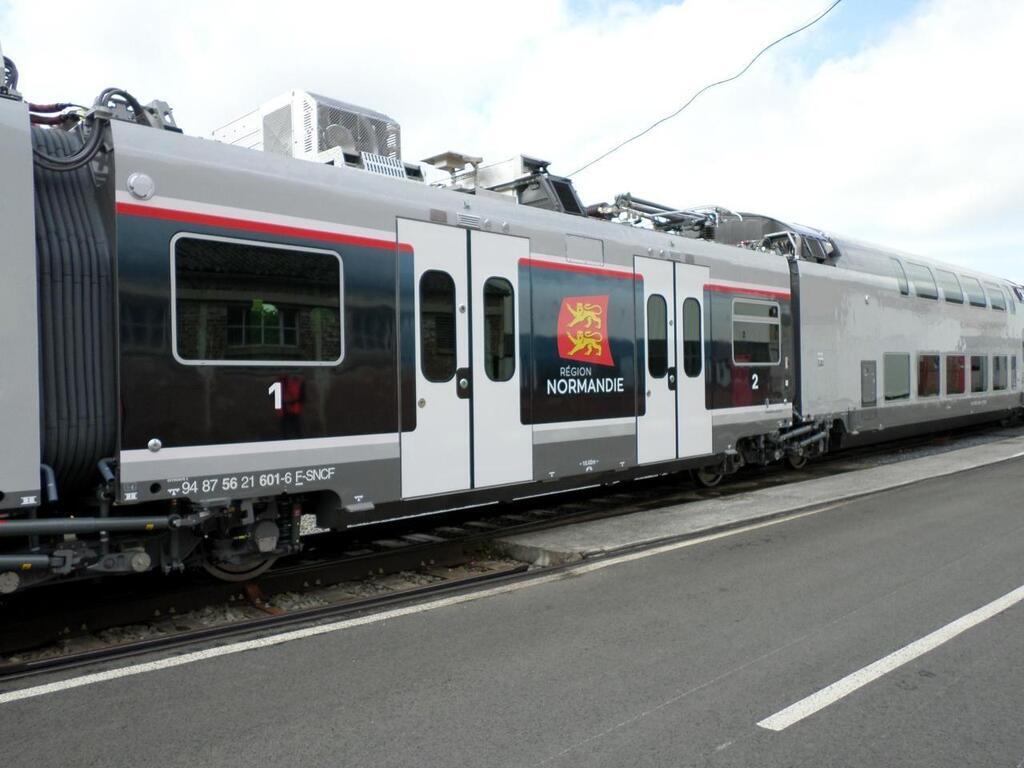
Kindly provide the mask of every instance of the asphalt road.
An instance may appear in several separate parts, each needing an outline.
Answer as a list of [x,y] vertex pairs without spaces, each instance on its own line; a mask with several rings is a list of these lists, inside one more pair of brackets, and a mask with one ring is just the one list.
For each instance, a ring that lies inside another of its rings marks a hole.
[[0,753],[6,766],[417,766],[957,766],[1024,765],[1024,601],[1016,604],[777,733],[758,726],[759,721],[1024,585],[1024,461],[1016,460],[870,497],[797,519],[485,598],[288,643],[0,705]]

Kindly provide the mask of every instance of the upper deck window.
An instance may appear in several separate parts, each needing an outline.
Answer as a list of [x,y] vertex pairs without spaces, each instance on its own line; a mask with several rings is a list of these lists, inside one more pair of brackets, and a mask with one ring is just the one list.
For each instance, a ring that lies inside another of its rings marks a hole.
[[781,325],[779,303],[744,299],[736,299],[733,303],[733,362],[738,365],[778,365],[781,359]]
[[992,309],[1000,311],[1006,311],[1006,298],[999,286],[993,283],[985,282],[985,288],[991,303]]
[[979,281],[972,277],[962,275],[961,280],[962,284],[967,294],[969,302],[972,306],[982,307],[986,307],[987,303],[984,292]]
[[891,261],[893,268],[899,287],[900,293],[904,295],[909,295],[909,285],[906,273],[900,261],[894,257],[891,257]]
[[172,241],[172,296],[175,355],[180,362],[194,364],[281,366],[306,365],[334,365],[342,360],[342,272],[340,256],[333,252],[198,235],[179,235]]
[[964,300],[963,290],[955,273],[946,270],[936,269],[935,272],[939,286],[941,287],[945,301],[955,303],[962,304]]
[[938,292],[935,280],[929,268],[925,266],[908,262],[906,267],[914,286],[914,291],[917,296],[928,299],[938,299]]

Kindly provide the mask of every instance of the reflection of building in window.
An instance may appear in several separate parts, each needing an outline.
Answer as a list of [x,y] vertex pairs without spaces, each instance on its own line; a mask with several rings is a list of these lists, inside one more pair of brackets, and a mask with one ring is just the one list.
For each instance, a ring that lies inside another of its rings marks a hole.
[[121,330],[120,343],[123,350],[147,350],[162,349],[166,347],[167,338],[166,306],[162,304],[133,301],[127,301],[121,305]]
[[780,312],[778,303],[750,300],[736,300],[733,305],[733,361],[738,364],[757,364],[778,365],[781,360],[780,324]]
[[234,347],[258,345],[267,346],[297,346],[296,310],[279,308],[272,304],[255,300],[249,308],[243,305],[228,307],[227,328],[227,346]]
[[339,258],[334,253],[283,248],[253,243],[182,236],[175,243],[175,307],[178,356],[186,360],[234,362],[336,362],[342,357],[341,274]]

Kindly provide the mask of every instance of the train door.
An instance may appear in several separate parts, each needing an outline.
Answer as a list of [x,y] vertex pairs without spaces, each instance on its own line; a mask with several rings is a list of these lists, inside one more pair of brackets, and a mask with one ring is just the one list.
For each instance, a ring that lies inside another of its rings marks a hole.
[[677,333],[677,356],[679,361],[676,392],[678,416],[678,457],[683,458],[712,454],[712,417],[707,407],[705,382],[706,370],[706,334],[704,306],[704,287],[708,281],[710,271],[706,267],[675,263],[675,274]]
[[398,242],[409,244],[413,250],[414,278],[413,301],[415,325],[415,381],[416,421],[414,429],[401,432],[402,496],[408,498],[471,488],[469,338],[467,238],[465,229],[416,221],[398,220]]
[[470,280],[472,374],[472,423],[473,487],[477,488],[529,481],[533,476],[532,427],[521,422],[521,378],[528,373],[521,370],[519,351],[519,335],[522,325],[519,313],[518,278],[519,260],[529,258],[529,239],[478,231],[470,231]]
[[644,383],[645,408],[643,414],[637,416],[637,462],[641,464],[675,459],[677,455],[676,348],[675,298],[673,262],[637,256],[633,259],[635,273],[642,278],[643,291],[642,306],[638,307],[643,335],[645,370],[639,373],[638,380]]

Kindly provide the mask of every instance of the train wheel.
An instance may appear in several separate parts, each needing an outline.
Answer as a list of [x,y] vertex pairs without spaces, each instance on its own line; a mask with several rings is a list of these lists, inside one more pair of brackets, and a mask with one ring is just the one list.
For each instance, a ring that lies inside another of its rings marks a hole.
[[238,564],[226,562],[216,562],[209,560],[203,561],[203,568],[211,575],[220,580],[231,582],[244,582],[258,577],[271,568],[276,561],[277,556],[262,558],[255,558]]
[[706,467],[691,471],[693,478],[697,484],[705,488],[712,488],[718,486],[724,477],[724,473],[713,468]]
[[786,458],[789,465],[792,469],[799,470],[803,469],[809,461],[806,455],[788,454]]

